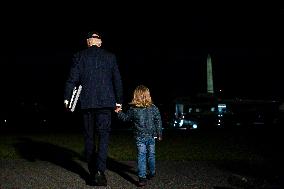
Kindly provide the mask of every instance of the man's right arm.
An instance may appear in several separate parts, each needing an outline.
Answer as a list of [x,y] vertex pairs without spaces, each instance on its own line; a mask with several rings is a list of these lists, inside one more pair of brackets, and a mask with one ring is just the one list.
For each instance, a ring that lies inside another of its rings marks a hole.
[[158,140],[162,140],[162,121],[159,109],[156,107],[155,108],[153,114],[154,112],[154,118],[155,122],[156,130],[158,136]]
[[66,82],[65,86],[64,97],[64,104],[66,108],[67,108],[70,98],[71,98],[73,89],[75,86],[79,81],[79,58],[77,54],[73,56],[72,63],[70,70],[69,75]]
[[114,89],[115,89],[116,103],[121,106],[121,105],[123,102],[123,90],[122,81],[119,69],[117,63],[116,57],[114,55],[113,60],[114,64],[112,73]]

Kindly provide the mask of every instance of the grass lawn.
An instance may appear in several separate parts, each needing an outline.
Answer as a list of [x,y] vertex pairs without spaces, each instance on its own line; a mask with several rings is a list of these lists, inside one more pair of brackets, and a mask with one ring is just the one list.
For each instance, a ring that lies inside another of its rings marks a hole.
[[[276,154],[271,154],[272,143],[267,144],[262,137],[263,134],[259,134],[243,131],[181,131],[165,130],[162,141],[156,143],[156,156],[157,160],[210,160],[257,161],[264,161],[264,158],[272,157]],[[83,158],[83,147],[84,145],[82,133],[78,132],[63,133],[61,132],[42,132],[30,134],[26,133],[2,133],[0,135],[0,159],[35,158],[42,158],[49,154],[61,156],[66,156],[74,158]],[[109,148],[109,157],[118,160],[136,160],[136,153],[135,142],[131,131],[117,131],[111,133]]]

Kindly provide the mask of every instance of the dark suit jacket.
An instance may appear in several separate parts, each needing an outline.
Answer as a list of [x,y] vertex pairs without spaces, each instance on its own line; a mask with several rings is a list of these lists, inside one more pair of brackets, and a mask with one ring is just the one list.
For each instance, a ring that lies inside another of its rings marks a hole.
[[66,82],[65,90],[64,95],[64,99],[71,101],[70,100],[74,86],[80,84],[82,85],[82,89],[80,97],[81,108],[84,109],[92,108],[96,108],[115,107],[115,103],[119,103],[122,104],[122,82],[115,55],[103,49],[99,48],[95,46],[90,47],[74,54],[73,60],[69,76]]

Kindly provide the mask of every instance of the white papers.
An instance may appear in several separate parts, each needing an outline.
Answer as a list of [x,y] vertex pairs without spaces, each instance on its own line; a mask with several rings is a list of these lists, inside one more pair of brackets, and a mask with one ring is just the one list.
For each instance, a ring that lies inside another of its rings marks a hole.
[[82,87],[80,84],[79,86],[75,86],[73,90],[71,99],[69,104],[68,107],[72,113],[73,111],[74,113],[75,108],[81,92],[82,88]]

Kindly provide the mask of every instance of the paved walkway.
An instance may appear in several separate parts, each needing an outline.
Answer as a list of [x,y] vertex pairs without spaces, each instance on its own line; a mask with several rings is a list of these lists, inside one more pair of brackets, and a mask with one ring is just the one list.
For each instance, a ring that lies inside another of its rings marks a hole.
[[[86,185],[87,167],[85,162],[78,160],[66,160],[47,161],[41,160],[29,161],[25,159],[19,159],[17,160],[0,160],[0,189],[84,189],[99,188],[128,189],[137,188],[136,184],[135,163],[134,161],[127,161],[123,162],[109,161],[108,164],[108,169],[106,172],[108,183],[108,187],[94,187]],[[161,189],[231,189],[250,188],[265,189],[272,188],[277,189],[281,188],[276,179],[274,183],[266,179],[258,179],[246,176],[242,176],[226,169],[220,163],[197,161],[163,161],[161,162],[157,162],[157,175],[154,179],[149,181],[147,185],[142,188]]]

